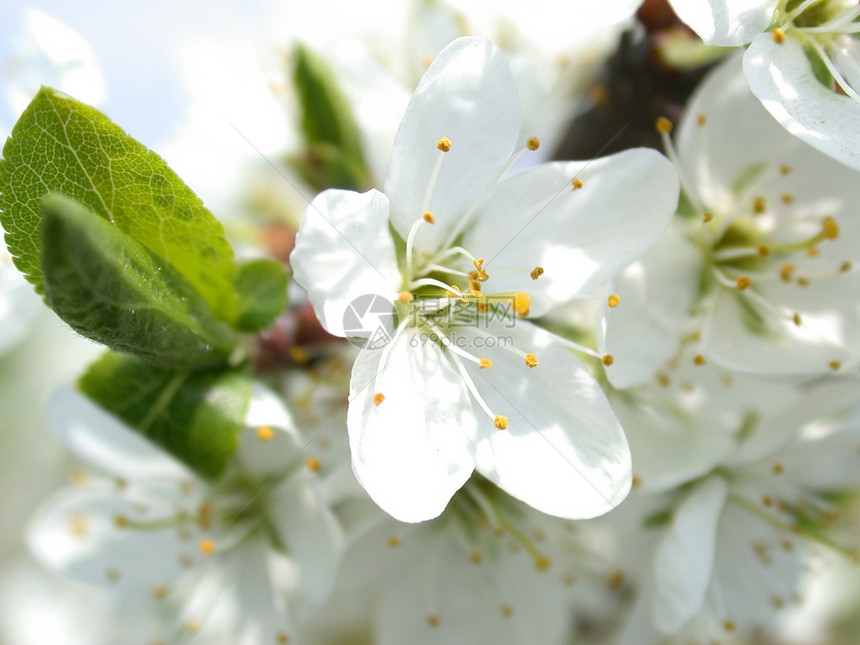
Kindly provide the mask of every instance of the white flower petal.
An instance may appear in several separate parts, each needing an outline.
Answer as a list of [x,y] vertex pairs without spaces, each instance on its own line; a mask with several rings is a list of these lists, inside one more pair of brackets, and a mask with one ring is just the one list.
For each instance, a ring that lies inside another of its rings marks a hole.
[[[477,38],[461,38],[454,41],[440,53],[419,82],[396,136],[384,192],[390,197],[392,225],[404,239],[415,222],[429,209],[435,216],[435,225],[423,225],[416,238],[416,249],[426,252],[435,251],[467,212],[494,182],[513,151],[520,129],[520,110],[516,87],[505,57],[490,41]],[[451,141],[451,149],[444,156],[429,206],[425,209],[425,197],[433,169],[442,153],[437,149],[437,142],[445,136]]]
[[711,576],[713,565],[718,522],[727,498],[728,490],[725,480],[713,476],[701,484],[687,496],[674,512],[671,525],[662,539],[655,556],[654,565],[655,586],[653,612],[655,623],[661,631],[671,634],[677,631],[701,609]]
[[702,39],[706,44],[721,46],[739,46],[748,42],[768,27],[778,0],[670,0],[671,6],[680,19],[689,25]]
[[301,585],[305,596],[313,603],[323,603],[333,591],[343,542],[342,532],[334,516],[327,506],[315,476],[307,470],[300,470],[273,491],[270,514],[275,528],[289,555],[298,565]]
[[730,433],[716,431],[711,427],[692,426],[688,423],[661,412],[662,408],[648,409],[640,401],[630,405],[620,396],[614,407],[626,432],[632,454],[633,471],[639,482],[637,490],[651,494],[668,490],[706,475],[736,448],[736,442]]
[[[814,282],[801,294],[802,288],[795,285],[769,284],[762,291],[767,300],[785,306],[787,311],[799,311],[803,324],[798,328],[787,315],[782,316],[765,311],[755,305],[759,318],[755,318],[748,310],[751,305],[741,305],[742,293],[723,288],[714,302],[703,336],[703,350],[708,357],[728,368],[751,373],[781,375],[821,374],[832,370],[831,362],[845,362],[851,356],[845,345],[857,345],[856,311],[852,314],[858,295],[858,288],[849,288],[854,281],[836,277]],[[831,287],[833,282],[842,287],[842,291]]]
[[392,301],[400,287],[401,277],[397,267],[393,240],[388,230],[388,199],[375,189],[364,193],[343,190],[331,189],[319,194],[307,209],[299,229],[290,259],[296,281],[305,289],[319,319],[328,332],[338,336],[345,336],[344,313],[351,302],[357,297],[368,294],[379,294]]
[[686,240],[678,229],[670,226],[662,238],[638,260],[615,277],[610,284],[609,291],[620,298],[618,306],[613,308],[605,306],[601,309],[598,342],[601,353],[611,354],[616,359],[611,369],[607,370],[607,377],[614,388],[623,389],[646,382],[677,353],[682,335],[689,323],[689,313],[700,288],[701,256],[699,250]]
[[[488,338],[471,328],[458,329],[455,341],[462,342],[471,351],[494,362],[490,369],[469,368],[478,390],[494,413],[508,417],[508,429],[497,430],[492,420],[476,408],[476,415],[481,414],[477,443],[477,470],[510,494],[542,512],[571,519],[586,519],[605,513],[619,504],[629,492],[631,477],[630,453],[623,431],[599,386],[575,355],[549,333],[519,319],[511,329],[494,324],[490,330],[496,338]],[[529,369],[522,357],[504,349],[504,343],[537,356],[538,366]]]
[[860,170],[860,130],[856,127],[860,114],[860,104],[847,96],[839,94],[820,83],[815,77],[810,63],[799,42],[789,37],[778,45],[769,34],[761,34],[752,41],[744,57],[744,71],[752,91],[776,120],[791,133],[822,152],[850,167]]
[[[348,417],[348,428],[354,473],[372,499],[384,510],[400,521],[417,522],[434,518],[442,512],[451,497],[470,476],[474,468],[472,439],[475,431],[475,421],[467,391],[459,374],[441,350],[415,330],[408,329],[396,336],[391,345],[382,350],[364,350],[359,354],[352,371]],[[379,404],[374,403],[378,393],[385,397]]]
[[[839,416],[858,402],[858,382],[852,378],[826,382],[816,387],[809,387],[792,391],[786,388],[786,396],[782,397],[781,405],[754,427],[736,452],[723,462],[724,467],[734,468],[755,464],[771,457],[780,463],[784,461],[782,450],[803,454],[803,450],[820,451],[821,437],[811,440],[800,440],[804,427],[810,424],[819,424],[830,418]],[[855,468],[847,469],[835,469],[827,475],[845,481],[856,480]],[[792,483],[799,480],[798,470],[793,470],[791,477]],[[810,469],[802,468],[800,472],[805,471],[815,474],[816,468],[810,462]],[[857,459],[853,450],[844,455],[850,459]],[[786,399],[792,401],[790,405],[785,404]],[[834,451],[834,460],[840,459]]]
[[750,90],[743,72],[743,52],[739,51],[728,58],[707,75],[690,100],[678,128],[676,143],[687,190],[692,191],[705,208],[716,214],[723,214],[737,207],[736,181],[749,169],[765,164],[771,166],[789,162],[782,157],[790,152],[798,150],[809,152],[807,147],[786,133],[762,107]]
[[[500,183],[480,210],[479,217],[464,238],[464,247],[477,257],[484,257],[490,279],[485,286],[487,293],[526,291],[532,295],[532,315],[541,315],[551,306],[562,303],[577,295],[590,293],[636,259],[663,234],[676,208],[679,188],[676,172],[669,160],[653,150],[635,149],[587,162],[552,162],[514,176]],[[528,273],[538,265],[545,270],[539,279],[533,281]],[[573,191],[571,181],[575,176],[583,182],[582,188]],[[494,270],[511,274],[494,276]]]
[[66,447],[82,460],[106,473],[131,480],[155,479],[180,479],[192,476],[185,467],[118,419],[95,404],[73,386],[67,385],[57,391],[50,403],[49,414],[52,425]]
[[281,398],[260,384],[255,382],[249,409],[245,416],[246,428],[241,435],[236,457],[245,473],[260,476],[276,474],[289,463],[298,453],[302,446],[299,435],[291,414],[284,405]]
[[142,529],[118,526],[117,517],[121,516],[132,522],[156,524],[177,514],[175,501],[168,496],[160,498],[142,490],[139,495],[130,489],[122,492],[106,482],[79,489],[66,489],[53,497],[35,514],[28,531],[28,543],[35,556],[44,564],[62,574],[87,583],[125,590],[149,590],[156,586],[170,584],[184,571],[182,560],[185,555],[193,561],[205,557],[197,549],[199,534],[191,522],[185,525],[191,534],[190,539],[183,539],[179,524],[167,527]]

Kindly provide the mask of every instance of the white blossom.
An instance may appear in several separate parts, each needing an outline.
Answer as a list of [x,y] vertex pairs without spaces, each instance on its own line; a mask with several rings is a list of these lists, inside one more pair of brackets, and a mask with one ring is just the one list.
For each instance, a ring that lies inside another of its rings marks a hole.
[[116,590],[123,595],[145,593],[181,604],[182,625],[175,626],[178,633],[205,632],[213,619],[220,630],[226,620],[237,643],[259,644],[262,638],[289,638],[297,611],[286,602],[288,594],[302,601],[320,603],[331,593],[341,542],[340,529],[325,503],[313,471],[316,465],[295,459],[301,446],[290,416],[274,395],[258,387],[253,397],[239,447],[236,467],[216,482],[206,483],[71,389],[62,390],[54,404],[55,420],[62,440],[78,456],[101,473],[55,495],[44,504],[33,519],[28,536],[33,554],[50,568],[78,580]]
[[[454,42],[437,57],[417,87],[396,137],[384,193],[328,190],[317,197],[305,214],[291,260],[296,280],[304,287],[325,329],[346,337],[344,314],[357,297],[369,294],[388,300],[400,319],[386,348],[361,351],[353,368],[348,423],[354,471],[372,498],[396,519],[415,522],[437,516],[475,468],[506,491],[542,511],[569,518],[596,516],[617,504],[626,495],[629,474],[624,436],[595,381],[560,339],[521,318],[543,314],[558,303],[588,295],[635,258],[663,231],[675,204],[677,181],[670,164],[653,151],[634,150],[590,162],[553,162],[499,181],[516,156],[540,144],[534,140],[511,156],[520,128],[516,89],[502,54],[488,41],[467,37]],[[454,324],[453,315],[465,316],[466,324]]]

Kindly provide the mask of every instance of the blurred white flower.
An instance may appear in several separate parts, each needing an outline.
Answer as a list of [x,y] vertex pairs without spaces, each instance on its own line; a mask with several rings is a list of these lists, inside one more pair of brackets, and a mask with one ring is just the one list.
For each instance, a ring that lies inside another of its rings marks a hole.
[[286,606],[288,593],[312,603],[322,602],[332,590],[341,542],[340,528],[325,504],[313,470],[316,465],[295,460],[301,447],[289,413],[273,395],[258,387],[254,394],[237,455],[237,467],[214,483],[201,482],[183,467],[71,389],[61,390],[54,404],[55,423],[69,449],[102,473],[59,493],[46,502],[33,519],[28,536],[32,552],[47,566],[74,579],[110,588],[126,595],[142,592],[180,604],[184,630],[193,634],[205,629],[207,621],[223,622],[229,614],[233,642],[255,644],[266,638],[287,638],[297,609]]
[[[860,196],[856,172],[815,151],[774,123],[748,90],[741,73],[739,56],[733,56],[707,78],[689,103],[679,128],[676,154],[667,134],[664,140],[677,165],[687,202],[667,235],[638,264],[631,266],[611,288],[622,298],[620,307],[604,312],[605,336],[602,347],[618,359],[608,378],[618,387],[626,387],[648,379],[676,353],[685,335],[703,357],[740,371],[777,375],[856,372],[856,359],[860,354],[860,274],[857,270],[860,223],[852,210]],[[643,337],[649,342],[630,342]]]
[[842,163],[860,170],[860,133],[856,127],[860,114],[860,48],[854,36],[860,31],[860,7],[852,0],[669,0],[679,17],[692,27],[707,44],[726,46],[750,45],[744,57],[744,70],[751,89],[774,118],[791,133]]
[[778,610],[796,601],[810,543],[828,542],[826,528],[836,508],[824,494],[854,489],[860,482],[858,466],[857,383],[852,380],[835,381],[809,389],[761,382],[708,365],[696,365],[688,358],[672,373],[668,382],[631,389],[615,399],[615,407],[630,439],[637,490],[617,511],[640,525],[628,538],[646,540],[653,544],[653,564],[639,572],[640,594],[620,643],[663,643],[668,635],[675,635],[678,643],[716,641],[733,632],[748,636],[756,629],[771,630],[779,617]]

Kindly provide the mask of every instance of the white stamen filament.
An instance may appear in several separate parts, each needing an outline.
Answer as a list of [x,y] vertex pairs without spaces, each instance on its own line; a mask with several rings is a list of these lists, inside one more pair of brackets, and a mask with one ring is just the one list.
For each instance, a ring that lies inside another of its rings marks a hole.
[[412,276],[414,242],[418,231],[421,226],[425,221],[423,217],[420,217],[413,223],[407,236],[405,257],[406,263],[406,276]]
[[[800,31],[806,33],[854,33],[860,30],[860,25],[853,24],[854,19],[860,15],[860,6],[848,7],[844,12],[843,12],[830,21],[814,27],[804,27],[796,28]],[[842,26],[847,24],[851,25],[845,29],[841,29]]]
[[451,292],[457,293],[456,289],[452,288],[452,286],[434,278],[421,278],[414,281],[409,284],[409,290],[413,290],[423,286],[435,286]]
[[788,14],[786,15],[786,19],[785,23],[784,28],[786,28],[798,17],[803,13],[810,7],[822,1],[823,0],[806,0],[798,6]]
[[856,102],[860,103],[860,96],[842,76],[823,48],[814,38],[810,38],[809,41],[836,82],[843,91]]
[[[492,420],[496,419],[497,415],[492,412],[488,405],[478,391],[474,383],[456,352],[451,351],[450,356],[459,371],[464,382],[475,400],[485,413]],[[446,348],[451,349],[450,344]]]
[[[463,256],[474,262],[476,258],[466,250],[459,246],[454,246],[456,247],[447,248],[443,251],[432,257],[429,263],[432,264],[437,264],[446,259],[452,256],[459,255]],[[422,268],[422,272],[417,275],[423,275],[427,270],[426,268]]]
[[440,150],[430,176],[426,190],[421,210],[422,214],[430,210],[430,204],[441,167],[444,158],[447,153],[441,150]]
[[422,274],[428,272],[434,271],[443,272],[448,274],[461,276],[468,277],[468,273],[460,270],[452,269],[442,265],[438,264],[430,264],[422,268]]
[[686,196],[700,214],[706,212],[694,191],[690,188],[694,185],[689,181],[682,169],[677,152],[669,132],[659,130],[663,146],[667,156],[675,167],[677,173],[681,184]]

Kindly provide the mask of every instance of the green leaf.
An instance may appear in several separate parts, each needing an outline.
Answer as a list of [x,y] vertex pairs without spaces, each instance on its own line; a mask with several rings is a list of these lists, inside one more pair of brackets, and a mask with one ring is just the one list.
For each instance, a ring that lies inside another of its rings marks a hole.
[[349,104],[339,88],[331,71],[322,59],[310,49],[300,44],[294,50],[295,65],[293,72],[293,81],[299,100],[301,116],[301,130],[304,136],[306,153],[299,163],[307,164],[302,173],[309,179],[315,180],[315,187],[321,188],[336,187],[360,190],[365,187],[367,175],[361,144],[361,137]]
[[331,144],[321,143],[308,145],[304,151],[292,156],[287,160],[289,165],[297,172],[306,183],[320,191],[330,188],[338,188],[359,191],[366,190],[368,183],[367,174],[361,162],[346,156],[342,151]]
[[236,268],[232,249],[224,237],[222,227],[197,197],[166,164],[159,156],[132,138],[100,112],[50,88],[42,88],[19,119],[4,147],[0,171],[0,221],[6,232],[6,242],[17,266],[42,294],[41,200],[48,192],[59,192],[73,198],[136,240],[180,273],[205,300],[218,317],[229,322],[234,319],[236,298],[233,288]]
[[239,312],[236,323],[236,328],[246,332],[257,332],[269,327],[287,306],[288,274],[282,263],[266,258],[258,258],[241,263],[237,274],[236,289],[239,295]]
[[252,391],[251,378],[242,371],[178,371],[162,368],[109,351],[90,366],[79,382],[79,388],[92,400],[206,478],[215,478],[222,474],[237,449]]
[[192,368],[224,364],[236,342],[236,335],[229,325],[215,318],[202,299],[180,274],[140,244],[107,221],[71,199],[60,195],[50,195],[43,200],[43,277],[46,300],[58,315],[80,334],[116,350],[129,353],[165,367]]

